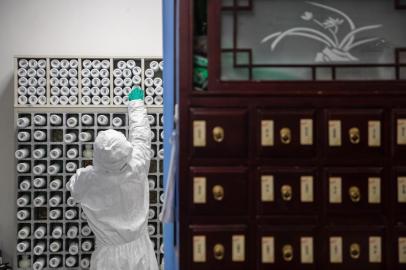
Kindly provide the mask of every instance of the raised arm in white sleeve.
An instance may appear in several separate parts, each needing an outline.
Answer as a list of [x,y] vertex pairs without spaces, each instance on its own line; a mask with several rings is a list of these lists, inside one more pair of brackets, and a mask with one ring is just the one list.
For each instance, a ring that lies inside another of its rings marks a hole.
[[151,145],[151,131],[147,115],[147,110],[144,104],[143,100],[134,100],[129,102],[128,108],[129,124],[129,136],[128,141],[132,144],[133,148],[133,158],[137,159],[137,163],[140,162],[149,169],[149,162],[152,156]]

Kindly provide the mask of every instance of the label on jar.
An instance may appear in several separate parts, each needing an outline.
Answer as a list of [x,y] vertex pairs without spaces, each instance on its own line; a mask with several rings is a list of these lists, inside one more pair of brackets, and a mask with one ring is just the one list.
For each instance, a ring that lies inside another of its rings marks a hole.
[[204,177],[194,177],[193,180],[193,202],[196,204],[205,204],[206,202],[206,178]]
[[261,242],[261,248],[262,254],[261,259],[262,257],[262,263],[274,263],[275,261],[275,250],[274,245],[275,245],[274,241],[274,237],[262,237]]
[[313,251],[313,237],[301,237],[301,263],[306,264],[314,263],[313,262],[314,258],[313,257],[314,252]]
[[342,247],[343,249],[342,237],[330,237],[329,241],[330,243],[330,263],[342,263],[343,261],[343,256]]
[[301,119],[300,122],[300,144],[303,145],[312,145],[313,143],[313,120],[311,119]]
[[264,202],[270,202],[274,201],[274,177],[271,175],[262,175],[261,178],[261,201]]
[[406,177],[404,176],[397,178],[398,186],[398,202],[401,203],[406,203]]
[[381,190],[380,186],[381,180],[379,177],[369,177],[368,180],[368,202],[372,204],[377,204],[381,203]]
[[400,145],[406,145],[406,119],[398,119],[397,122],[397,144]]
[[232,238],[232,261],[235,262],[244,262],[245,260],[245,236],[243,235],[233,235]]
[[193,121],[193,146],[196,147],[205,147],[206,145],[206,121]]
[[261,146],[273,146],[274,144],[274,121],[272,120],[262,120],[261,123]]
[[342,202],[342,181],[341,177],[330,177],[329,180],[329,202],[333,204],[338,204]]
[[206,237],[204,236],[193,236],[193,262],[206,262]]
[[399,263],[404,264],[406,264],[406,237],[399,237],[398,240],[398,251]]
[[371,236],[373,237],[369,237],[369,262],[372,263],[381,263],[382,261],[382,241],[380,236]]
[[313,176],[301,176],[300,180],[301,182],[301,194],[300,199],[301,197],[301,202],[312,202],[314,201],[313,182]]
[[342,142],[341,141],[341,121],[339,120],[329,120],[328,124],[329,126],[329,146],[341,146]]
[[381,145],[381,122],[379,121],[368,121],[368,146],[371,147],[380,147]]

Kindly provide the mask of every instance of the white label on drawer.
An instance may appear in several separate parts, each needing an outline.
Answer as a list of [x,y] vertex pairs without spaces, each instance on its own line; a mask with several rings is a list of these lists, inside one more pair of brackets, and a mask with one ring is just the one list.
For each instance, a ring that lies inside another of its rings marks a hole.
[[406,177],[404,176],[397,178],[398,186],[398,202],[401,203],[406,203]]
[[328,122],[329,128],[329,146],[341,146],[341,121],[339,120],[331,120]]
[[313,251],[313,237],[301,237],[301,263],[313,263],[314,258],[313,257],[314,252]]
[[261,123],[261,146],[273,146],[274,144],[274,121],[272,120],[262,120]]
[[332,203],[337,203],[337,204],[342,202],[342,181],[341,177],[330,177],[329,180],[329,202]]
[[398,242],[398,251],[399,263],[404,264],[406,264],[406,237],[399,237]]
[[397,122],[397,144],[400,145],[406,145],[406,119],[398,119]]
[[193,121],[193,146],[196,147],[205,147],[206,145],[206,121]]
[[314,198],[313,185],[313,176],[301,176],[300,180],[301,182],[301,202],[313,202]]
[[311,119],[301,119],[300,122],[300,144],[303,145],[312,145],[313,143],[313,120]]
[[194,236],[193,239],[193,262],[206,262],[206,237],[204,236]]
[[274,179],[272,175],[262,175],[261,178],[261,201],[264,202],[270,202],[274,201]]
[[232,238],[232,261],[235,262],[244,262],[245,260],[245,236],[243,235],[233,235]]
[[381,122],[379,121],[368,121],[368,145],[371,147],[380,147],[381,145]]
[[274,241],[274,237],[262,237],[262,263],[274,263],[275,261],[275,254]]
[[330,237],[330,241],[329,239],[330,245],[330,263],[341,263],[343,262],[342,243],[342,237]]
[[368,202],[372,204],[377,204],[381,203],[381,190],[380,186],[381,180],[379,177],[369,177],[368,180]]
[[204,177],[194,177],[193,180],[193,202],[196,204],[205,204],[206,202],[206,178]]
[[381,237],[377,236],[371,236],[373,237],[369,237],[369,262],[372,263],[381,263],[382,261],[382,242]]

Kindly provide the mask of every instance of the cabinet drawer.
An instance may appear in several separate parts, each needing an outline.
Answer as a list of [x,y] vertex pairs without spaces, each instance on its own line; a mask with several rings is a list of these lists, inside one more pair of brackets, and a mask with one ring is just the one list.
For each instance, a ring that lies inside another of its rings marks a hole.
[[195,109],[195,108],[190,111],[191,126],[190,135],[191,154],[193,158],[245,158],[247,155],[248,135],[247,110],[241,109]]
[[404,158],[406,154],[406,110],[394,110],[392,113],[392,136],[391,140],[392,144],[393,154],[396,160],[401,163],[406,163],[406,159]]
[[292,269],[301,269],[305,270],[310,269],[316,269],[317,260],[319,259],[315,233],[313,227],[289,226],[279,227],[263,226],[258,228],[256,247],[260,247],[257,253],[257,263],[260,270],[271,269],[279,270]]
[[232,168],[228,167],[214,168],[192,167],[190,170],[190,178],[189,199],[190,211],[192,215],[248,215],[248,194],[250,194],[249,190],[247,168]]
[[326,112],[325,129],[325,151],[327,155],[333,158],[348,160],[359,159],[360,157],[364,157],[363,161],[369,158],[383,158],[385,137],[383,131],[384,126],[383,119],[383,110],[327,110]]
[[247,232],[247,228],[243,225],[229,226],[214,226],[191,226],[190,230],[189,249],[191,252],[189,257],[190,265],[189,269],[194,270],[205,270],[209,269],[218,270],[246,270],[248,265],[248,245],[249,241]]
[[348,215],[371,214],[381,214],[384,208],[385,193],[385,180],[382,168],[362,168],[326,168],[324,174],[324,198],[326,209],[328,214],[344,214]]
[[393,236],[391,240],[391,244],[394,252],[393,260],[392,262],[397,270],[402,270],[406,269],[406,227],[404,226],[399,226],[395,228],[393,232]]
[[393,208],[398,217],[403,216],[403,218],[406,213],[406,167],[397,167],[399,168],[395,168],[392,170],[391,193],[392,194],[391,199]]
[[327,251],[325,258],[326,260],[324,269],[335,270],[355,270],[364,269],[373,270],[384,269],[385,263],[385,240],[383,228],[372,226],[367,227],[345,228],[336,227],[327,229],[325,237],[323,238],[324,244],[323,250]]
[[319,182],[316,169],[312,168],[259,168],[257,173],[256,190],[257,211],[259,215],[276,214],[316,214],[318,207]]
[[260,156],[272,158],[275,157],[307,157],[315,155],[316,151],[317,135],[315,131],[316,123],[315,112],[311,110],[279,111],[280,110],[259,110],[257,114],[257,134],[256,138],[257,142],[257,151]]

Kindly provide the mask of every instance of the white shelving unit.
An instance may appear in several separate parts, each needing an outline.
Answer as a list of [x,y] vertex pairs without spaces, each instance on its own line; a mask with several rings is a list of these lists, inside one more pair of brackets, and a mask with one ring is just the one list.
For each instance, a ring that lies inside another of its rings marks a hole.
[[[27,149],[20,152],[29,154],[16,159],[16,175],[17,197],[19,204],[17,208],[17,217],[24,213],[30,215],[23,219],[17,219],[18,228],[17,244],[20,249],[16,254],[18,269],[27,269],[22,267],[21,263],[25,262],[30,265],[28,269],[34,269],[34,263],[43,260],[44,264],[43,269],[88,269],[91,254],[94,249],[95,241],[93,234],[87,235],[87,221],[80,208],[77,204],[72,205],[69,199],[70,195],[65,186],[76,170],[70,171],[74,163],[78,168],[90,165],[92,161],[88,154],[84,151],[89,148],[98,132],[111,128],[118,130],[128,135],[128,117],[126,105],[114,105],[113,101],[114,95],[114,70],[120,61],[135,61],[141,69],[141,86],[144,90],[144,81],[145,65],[153,61],[161,62],[158,57],[143,58],[131,57],[74,57],[24,56],[15,58],[15,107],[16,151],[20,149]],[[155,153],[151,163],[149,176],[150,194],[150,212],[148,229],[154,245],[159,265],[163,265],[163,249],[162,226],[158,219],[158,215],[161,210],[163,193],[163,123],[162,106],[153,105],[147,106],[151,129],[153,134],[152,147]],[[109,61],[109,103],[105,105],[85,105],[80,103],[82,95],[81,71],[84,60],[98,60],[103,59]],[[46,61],[46,104],[18,104],[19,92],[19,61],[21,60],[42,59]],[[51,63],[53,59],[77,61],[77,96],[78,104],[50,104],[51,89],[50,78],[57,77],[55,69],[51,77]],[[92,135],[90,141],[80,141],[79,138],[69,143],[63,141],[64,136],[69,133],[79,134],[81,132],[88,132]],[[61,168],[57,173],[51,175],[47,171],[41,172],[39,164],[43,164],[45,168],[55,164]],[[88,115],[94,120],[92,125],[84,125],[81,120],[83,115]],[[61,156],[54,158],[50,157],[51,149],[60,148]],[[35,231],[41,227],[45,228],[45,235],[39,238],[35,236]],[[67,120],[72,117],[77,119],[77,125],[73,127],[67,126]],[[55,115],[61,118],[61,124],[52,124],[49,119]],[[45,137],[42,141],[34,138],[35,131],[42,131]],[[105,126],[98,123],[97,118],[101,115],[109,120]],[[24,127],[17,125],[17,121],[22,118],[28,119],[28,125]],[[68,236],[67,231],[73,227],[77,227],[78,235]],[[115,117],[121,118],[123,124],[115,127],[112,123]],[[24,141],[19,139],[22,133],[26,131],[30,138]],[[60,216],[55,219],[52,216],[53,210],[60,210]],[[56,187],[49,184],[56,180],[60,180],[61,185]],[[45,123],[35,123],[34,118],[41,118],[45,119]],[[57,205],[51,198],[60,196],[61,200]],[[69,217],[69,209],[77,213],[73,218]],[[29,165],[27,169],[18,171],[18,167],[25,167],[19,164]],[[36,149],[44,149],[44,156],[34,156],[42,151]],[[50,246],[57,247],[59,242],[60,249],[51,249]],[[161,76],[163,72],[156,72],[154,76]],[[41,242],[46,248],[41,252]],[[41,195],[46,201],[41,204]],[[24,205],[24,199],[19,199],[24,197],[28,204]],[[34,185],[44,181],[44,185]],[[57,234],[59,227],[63,232]],[[77,156],[71,155],[77,151]],[[74,265],[68,265],[71,260]],[[28,236],[23,234],[28,231]]]

